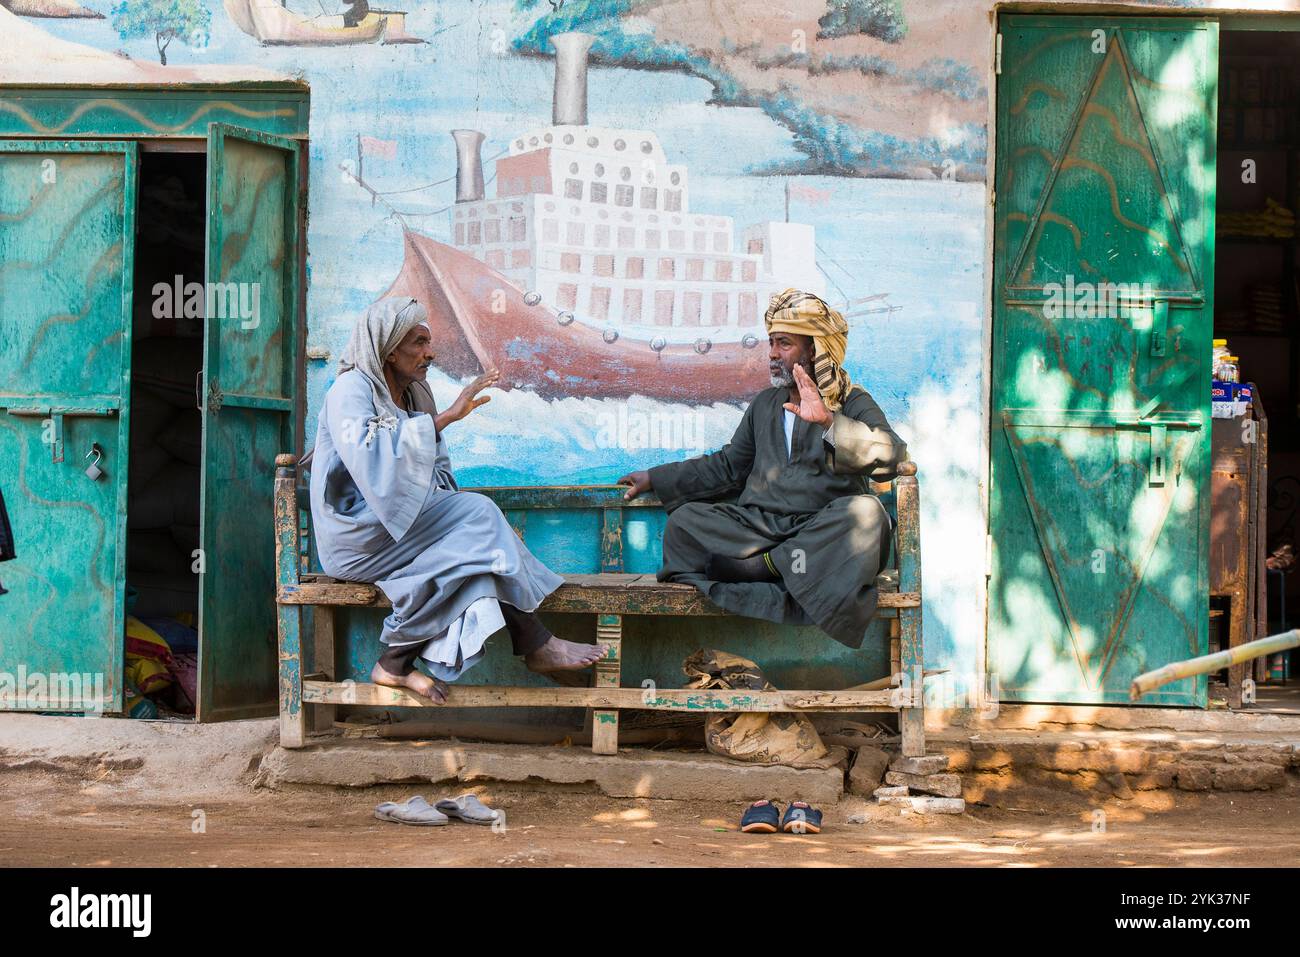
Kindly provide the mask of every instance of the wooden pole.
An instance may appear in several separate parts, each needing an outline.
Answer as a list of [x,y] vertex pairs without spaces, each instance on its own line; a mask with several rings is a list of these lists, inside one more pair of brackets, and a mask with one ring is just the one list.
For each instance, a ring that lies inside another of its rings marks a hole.
[[1131,684],[1130,697],[1134,701],[1157,688],[1174,681],[1223,669],[1262,656],[1300,647],[1300,629],[1291,631],[1242,644],[1224,651],[1169,664],[1136,677]]

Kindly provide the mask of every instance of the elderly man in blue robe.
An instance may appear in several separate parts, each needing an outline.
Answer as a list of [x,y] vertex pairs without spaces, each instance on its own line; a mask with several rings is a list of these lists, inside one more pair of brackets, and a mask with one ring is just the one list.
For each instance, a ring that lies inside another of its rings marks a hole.
[[[408,297],[387,297],[372,305],[356,325],[320,415],[311,475],[311,502],[319,559],[325,572],[341,580],[373,582],[393,603],[380,636],[385,648],[370,676],[378,684],[408,688],[438,704],[446,702],[447,686],[482,658],[487,637],[504,627],[529,670],[547,674],[586,669],[606,653],[605,646],[565,641],[549,633],[534,611],[563,581],[529,552],[493,501],[479,494],[459,490],[451,470],[444,431],[490,399],[478,394],[499,380],[499,372],[490,369],[467,386],[444,412],[437,411],[426,377],[435,353],[423,306]],[[415,667],[422,659],[430,675]]]

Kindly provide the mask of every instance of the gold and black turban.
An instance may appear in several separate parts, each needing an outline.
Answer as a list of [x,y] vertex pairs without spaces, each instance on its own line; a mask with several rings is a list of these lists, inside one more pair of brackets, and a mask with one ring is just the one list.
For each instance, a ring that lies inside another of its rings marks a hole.
[[766,330],[769,336],[777,332],[811,336],[814,342],[813,377],[825,404],[831,411],[839,411],[853,384],[843,366],[847,344],[848,324],[841,314],[815,295],[788,288],[781,293],[772,297],[765,315]]

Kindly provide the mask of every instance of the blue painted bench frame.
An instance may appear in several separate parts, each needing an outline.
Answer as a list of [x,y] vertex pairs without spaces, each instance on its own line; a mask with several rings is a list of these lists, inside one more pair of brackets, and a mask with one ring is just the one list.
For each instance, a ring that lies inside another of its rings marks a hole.
[[[290,749],[310,744],[314,734],[332,731],[336,705],[391,707],[587,707],[593,709],[592,748],[598,754],[617,754],[619,709],[701,712],[785,711],[898,712],[903,755],[924,755],[922,628],[918,482],[914,463],[904,463],[894,483],[872,484],[878,495],[893,492],[897,566],[879,577],[880,617],[890,621],[891,675],[886,687],[765,692],[687,689],[621,688],[622,620],[625,615],[726,615],[691,586],[657,582],[653,575],[624,574],[622,539],[624,509],[660,506],[653,494],[626,501],[620,486],[475,487],[505,511],[560,508],[601,510],[600,574],[564,576],[566,581],[541,607],[548,613],[595,614],[597,641],[609,645],[610,653],[595,666],[592,688],[453,685],[447,704],[439,706],[413,692],[361,682],[334,680],[334,609],[341,607],[388,607],[388,601],[374,585],[344,582],[308,571],[309,509],[298,483],[296,456],[283,454],[276,459],[275,502],[279,652],[279,704],[281,745]],[[309,643],[305,634],[303,608],[312,606],[314,627]]]

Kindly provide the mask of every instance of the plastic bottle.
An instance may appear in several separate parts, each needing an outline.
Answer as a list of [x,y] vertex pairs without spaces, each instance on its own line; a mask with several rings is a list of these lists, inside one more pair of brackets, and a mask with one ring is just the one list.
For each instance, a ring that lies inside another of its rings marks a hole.
[[1238,383],[1240,379],[1239,372],[1238,357],[1231,355],[1226,355],[1220,365],[1219,372],[1219,381],[1234,383]]
[[1211,370],[1212,368],[1212,378],[1222,381],[1222,377],[1219,374],[1219,369],[1222,362],[1229,352],[1226,339],[1213,339],[1213,345]]

